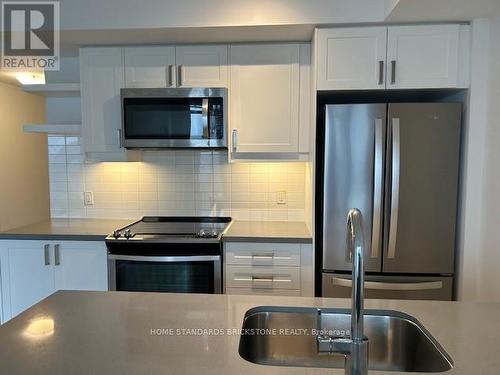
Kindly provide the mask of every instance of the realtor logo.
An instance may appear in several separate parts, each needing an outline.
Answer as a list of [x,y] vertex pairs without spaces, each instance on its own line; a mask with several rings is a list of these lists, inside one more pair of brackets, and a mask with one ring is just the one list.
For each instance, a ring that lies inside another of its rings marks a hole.
[[2,69],[9,70],[59,70],[59,1],[2,1]]

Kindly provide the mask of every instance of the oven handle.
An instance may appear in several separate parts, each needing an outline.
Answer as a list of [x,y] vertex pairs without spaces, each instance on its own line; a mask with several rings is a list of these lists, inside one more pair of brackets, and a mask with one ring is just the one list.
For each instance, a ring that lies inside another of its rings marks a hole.
[[135,261],[158,262],[190,262],[213,261],[220,261],[221,257],[219,255],[209,256],[136,256],[120,255],[108,254],[108,259],[115,260]]

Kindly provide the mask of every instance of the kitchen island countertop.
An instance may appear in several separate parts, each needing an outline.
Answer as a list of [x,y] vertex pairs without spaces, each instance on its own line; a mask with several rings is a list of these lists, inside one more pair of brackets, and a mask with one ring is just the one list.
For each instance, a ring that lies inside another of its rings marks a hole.
[[[0,327],[0,374],[68,375],[99,374],[183,374],[234,375],[313,375],[344,374],[344,369],[324,369],[262,366],[245,361],[238,354],[239,334],[215,334],[206,336],[194,334],[177,335],[177,329],[240,329],[246,311],[254,306],[270,305],[348,308],[351,301],[344,299],[329,299],[296,297],[168,294],[118,292],[84,292],[62,291],[54,294]],[[454,361],[454,368],[445,373],[451,375],[498,374],[500,370],[498,347],[500,340],[500,327],[498,320],[500,304],[485,304],[450,302],[366,300],[366,309],[385,309],[403,311],[413,316],[423,324],[445,349]],[[373,372],[377,374],[396,374],[399,372]]]

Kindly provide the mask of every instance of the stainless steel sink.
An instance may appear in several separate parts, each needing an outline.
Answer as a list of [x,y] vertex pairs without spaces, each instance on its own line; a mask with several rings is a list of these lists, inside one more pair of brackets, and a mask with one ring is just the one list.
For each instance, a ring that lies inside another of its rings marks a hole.
[[[272,307],[258,307],[247,311],[243,324],[243,332],[240,339],[239,354],[248,361],[264,365],[309,367],[344,368],[345,355],[318,352],[317,335],[321,332],[336,337],[350,337],[351,314],[349,310],[337,309],[322,309],[320,316],[316,308]],[[425,328],[414,318],[401,312],[380,310],[366,310],[364,317],[364,332],[369,341],[369,362],[368,366],[370,370],[410,372],[445,372],[454,366],[451,358]]]

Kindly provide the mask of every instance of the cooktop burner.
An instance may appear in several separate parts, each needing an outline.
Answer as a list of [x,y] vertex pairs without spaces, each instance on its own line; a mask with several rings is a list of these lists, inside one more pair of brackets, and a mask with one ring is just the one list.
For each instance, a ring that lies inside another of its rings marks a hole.
[[165,241],[169,242],[190,239],[197,239],[202,240],[207,239],[220,240],[222,234],[232,220],[228,217],[155,217],[147,216],[136,222],[124,227],[116,229],[113,233],[106,238],[106,241]]

